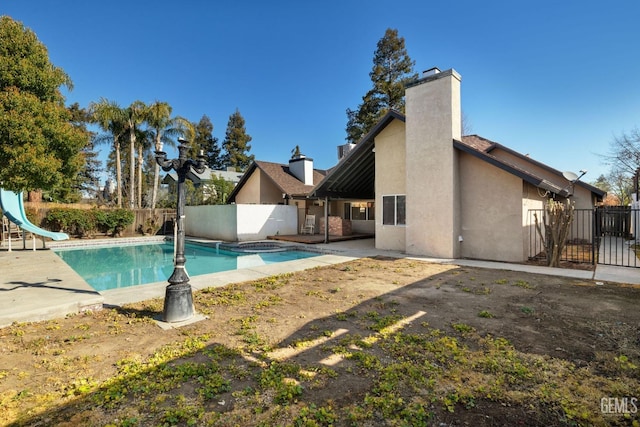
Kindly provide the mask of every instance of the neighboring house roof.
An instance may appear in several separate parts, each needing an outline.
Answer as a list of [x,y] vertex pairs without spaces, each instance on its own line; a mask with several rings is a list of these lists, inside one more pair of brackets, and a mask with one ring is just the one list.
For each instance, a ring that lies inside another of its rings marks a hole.
[[[200,184],[201,182],[212,181],[212,174],[219,178],[221,177],[227,181],[237,184],[243,175],[242,172],[226,170],[211,170],[210,168],[206,167],[203,173],[199,174],[192,169],[187,173],[187,178],[194,182],[194,184]],[[163,179],[162,182],[166,184],[170,181],[177,182],[177,174],[174,170],[170,170]]]
[[[267,178],[271,180],[276,187],[283,193],[291,197],[306,197],[314,187],[314,185],[306,185],[291,173],[288,165],[277,163],[262,161],[254,161],[244,174],[228,198],[228,203],[235,203],[235,198],[250,177],[258,170],[262,171]],[[325,170],[313,169],[313,181],[316,186],[323,179],[326,174]]]

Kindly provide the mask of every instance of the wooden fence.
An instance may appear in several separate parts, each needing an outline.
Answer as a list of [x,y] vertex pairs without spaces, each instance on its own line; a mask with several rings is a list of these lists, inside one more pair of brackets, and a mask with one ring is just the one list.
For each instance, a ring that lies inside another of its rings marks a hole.
[[[175,209],[134,209],[135,218],[133,223],[122,232],[123,236],[129,236],[142,235],[149,224],[153,222],[154,228],[158,230],[155,234],[171,234],[173,230],[173,224],[175,217]],[[29,214],[34,224],[40,225],[50,209],[55,208],[90,209],[95,208],[95,205],[81,204],[67,204],[36,202],[25,202],[25,209]],[[109,208],[98,208],[101,209],[111,209]]]

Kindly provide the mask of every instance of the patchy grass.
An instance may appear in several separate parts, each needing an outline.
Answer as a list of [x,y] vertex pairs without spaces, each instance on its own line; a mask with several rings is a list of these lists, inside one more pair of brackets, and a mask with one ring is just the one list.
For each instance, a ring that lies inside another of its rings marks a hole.
[[640,290],[632,287],[590,286],[570,279],[430,264],[416,261],[376,258],[194,292],[196,309],[210,318],[177,330],[162,331],[152,320],[162,309],[162,300],[147,301],[120,309],[109,309],[46,322],[16,324],[0,330],[0,424],[6,425],[201,426],[342,426],[519,425],[538,426],[639,425],[630,400],[640,398],[640,343],[638,339]]

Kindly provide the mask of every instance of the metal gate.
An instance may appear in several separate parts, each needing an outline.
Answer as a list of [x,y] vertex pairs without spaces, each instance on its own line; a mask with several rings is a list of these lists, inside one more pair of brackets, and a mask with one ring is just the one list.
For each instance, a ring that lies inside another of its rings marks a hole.
[[[591,209],[574,209],[574,217],[564,249],[561,255],[561,262],[594,265],[598,256],[597,243],[594,238],[595,233],[594,218],[594,211]],[[544,209],[528,210],[528,227],[529,231],[528,256],[530,261],[539,262],[544,262],[546,255],[542,239],[535,225],[537,219],[543,231],[542,219],[544,215]]]
[[[633,209],[627,206],[607,206],[593,209],[575,209],[573,223],[561,258],[562,262],[593,265],[598,264],[640,268],[640,260],[636,254],[640,254],[640,237],[636,231],[640,223],[640,209]],[[543,214],[543,210],[529,210],[528,215],[529,240],[528,244],[529,260],[543,261],[546,257],[545,249],[538,231],[535,227],[535,218],[541,221]]]
[[640,261],[637,254],[640,253],[640,242],[636,226],[640,225],[640,209],[632,209],[630,206],[605,206],[594,209],[594,219],[596,227],[595,235],[597,240],[598,254],[597,259],[599,264],[629,267],[640,267]]

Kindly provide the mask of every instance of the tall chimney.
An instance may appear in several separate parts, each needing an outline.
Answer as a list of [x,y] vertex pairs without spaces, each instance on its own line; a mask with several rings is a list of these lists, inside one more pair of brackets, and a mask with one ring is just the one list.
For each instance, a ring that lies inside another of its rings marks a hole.
[[457,154],[453,146],[453,139],[461,140],[460,75],[454,70],[440,71],[433,68],[423,74],[421,78],[407,87],[406,92],[406,242],[406,253],[448,258],[458,258],[460,250],[458,239],[460,232],[460,198]]
[[295,177],[306,185],[313,185],[313,159],[308,158],[304,155],[300,154],[300,155],[295,156],[289,160],[289,170]]

